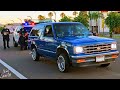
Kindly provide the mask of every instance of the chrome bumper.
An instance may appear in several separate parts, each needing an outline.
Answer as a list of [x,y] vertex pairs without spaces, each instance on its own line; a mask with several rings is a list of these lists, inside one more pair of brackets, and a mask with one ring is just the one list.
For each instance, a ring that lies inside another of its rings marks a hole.
[[119,51],[115,51],[115,52],[104,53],[100,54],[94,54],[88,55],[76,56],[71,56],[71,58],[77,59],[81,58],[92,57],[93,57],[101,55],[108,55],[115,54],[119,54]]

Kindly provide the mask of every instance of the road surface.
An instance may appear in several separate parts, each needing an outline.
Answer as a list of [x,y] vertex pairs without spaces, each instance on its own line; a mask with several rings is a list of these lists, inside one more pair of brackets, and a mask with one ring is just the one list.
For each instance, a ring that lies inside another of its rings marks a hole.
[[[5,50],[3,48],[2,37],[0,34],[0,60],[4,62],[6,64],[12,68],[11,71],[11,77],[8,77],[8,79],[120,79],[120,56],[116,61],[116,62],[111,63],[110,66],[106,67],[107,68],[102,68],[97,66],[87,67],[81,67],[79,68],[75,67],[71,67],[68,73],[63,73],[59,72],[58,68],[57,67],[56,63],[47,58],[42,58],[38,61],[37,62],[32,60],[30,53],[29,55],[30,51],[28,50],[20,51],[20,47],[13,47],[12,34],[10,37],[10,48]],[[0,70],[2,73],[2,70],[6,68],[3,64],[0,63]],[[118,49],[120,52],[120,40],[116,40],[118,41]]]

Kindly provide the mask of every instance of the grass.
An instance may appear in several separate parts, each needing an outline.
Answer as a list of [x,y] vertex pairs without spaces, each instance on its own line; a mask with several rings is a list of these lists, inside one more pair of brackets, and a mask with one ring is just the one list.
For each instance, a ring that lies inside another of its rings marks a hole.
[[[120,39],[120,35],[118,34],[113,34],[113,37],[112,38],[116,39]],[[98,36],[103,37],[110,38],[108,33],[108,35],[99,34],[101,35]]]

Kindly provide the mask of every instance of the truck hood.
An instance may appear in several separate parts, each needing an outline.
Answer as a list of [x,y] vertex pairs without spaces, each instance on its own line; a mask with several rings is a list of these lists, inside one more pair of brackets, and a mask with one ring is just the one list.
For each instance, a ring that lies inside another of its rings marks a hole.
[[86,37],[68,37],[60,38],[58,39],[62,42],[65,42],[77,45],[82,44],[80,45],[85,44],[90,44],[103,43],[108,43],[115,42],[115,40],[110,38],[106,38],[94,36],[90,36]]

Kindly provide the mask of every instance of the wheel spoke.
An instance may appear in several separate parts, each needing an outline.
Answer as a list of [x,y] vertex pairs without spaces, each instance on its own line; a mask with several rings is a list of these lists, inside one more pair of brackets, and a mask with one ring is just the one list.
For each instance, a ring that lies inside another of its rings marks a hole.
[[36,52],[34,48],[32,51],[32,57],[34,61],[36,58]]
[[59,56],[57,62],[59,70],[63,72],[65,69],[65,61],[63,56]]

